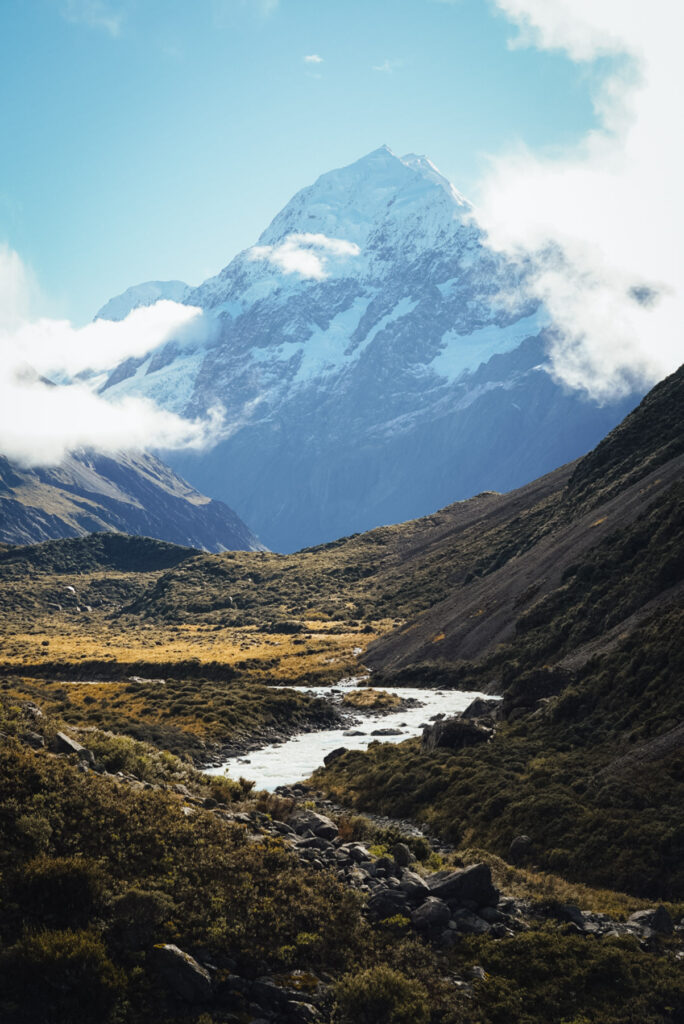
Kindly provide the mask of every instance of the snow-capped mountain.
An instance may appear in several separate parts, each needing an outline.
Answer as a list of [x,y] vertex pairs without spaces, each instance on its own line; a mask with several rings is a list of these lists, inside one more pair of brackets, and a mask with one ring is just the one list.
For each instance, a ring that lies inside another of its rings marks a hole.
[[[226,409],[226,436],[210,453],[175,455],[169,461],[198,487],[231,503],[272,549],[290,550],[381,524],[412,518],[484,489],[505,490],[523,483],[585,452],[622,418],[638,397],[601,407],[561,388],[545,370],[546,311],[524,297],[524,268],[487,249],[468,202],[424,156],[397,157],[384,146],[347,167],[326,174],[294,196],[252,247],[237,255],[217,276],[180,294],[179,301],[203,307],[207,329],[205,341],[174,343],[117,367],[103,388],[109,395],[144,394],[171,410],[197,415],[220,403]],[[99,317],[145,301],[147,285],[132,289],[102,308]]]
[[122,294],[111,299],[96,314],[95,319],[105,319],[115,321],[123,320],[132,310],[144,306],[149,306],[160,300],[164,299],[178,302],[183,302],[187,294],[191,290],[189,286],[181,281],[152,281],[128,288]]

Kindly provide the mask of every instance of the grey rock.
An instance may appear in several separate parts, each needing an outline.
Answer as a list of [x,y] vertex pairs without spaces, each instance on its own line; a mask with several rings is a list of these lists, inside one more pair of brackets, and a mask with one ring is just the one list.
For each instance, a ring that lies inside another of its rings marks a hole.
[[208,971],[204,968],[190,955],[172,944],[160,944],[153,947],[154,964],[157,972],[169,989],[182,998],[191,1003],[207,1001],[211,996],[211,979]]
[[77,754],[80,759],[93,763],[95,762],[94,754],[87,748],[63,732],[57,732],[51,745],[51,749],[54,753],[61,754]]
[[400,885],[401,891],[405,892],[409,899],[421,898],[428,895],[430,891],[426,881],[418,874],[404,867],[401,876]]
[[666,908],[661,905],[656,908],[638,911],[628,917],[628,924],[635,925],[640,928],[649,928],[656,933],[669,935],[673,933],[673,923],[670,915]]
[[496,924],[505,920],[505,916],[497,908],[489,906],[485,906],[478,911],[478,915],[489,924]]
[[250,991],[250,997],[257,1002],[262,1009],[275,1010],[282,1008],[291,998],[293,993],[288,989],[284,989],[267,977],[262,977],[253,982]]
[[459,932],[466,934],[482,935],[487,933],[491,930],[491,925],[481,917],[469,911],[460,911],[454,916]]
[[37,733],[30,731],[26,731],[19,736],[21,741],[34,749],[42,748],[45,744],[44,736]]
[[309,831],[314,835],[323,838],[331,840],[337,836],[338,832],[337,827],[331,819],[310,809],[303,808],[297,810],[291,816],[288,823],[292,826],[297,834],[302,835]]
[[340,757],[347,752],[347,747],[341,746],[336,748],[324,757],[323,762],[326,767],[330,765]]
[[288,1021],[297,1022],[302,1022],[302,1024],[315,1024],[322,1019],[319,1012],[312,1004],[290,1000],[285,1005],[284,1010]]
[[386,737],[400,735],[402,734],[401,730],[386,727],[373,730],[371,733],[372,736],[377,736]]
[[368,912],[371,919],[378,921],[403,913],[406,914],[407,910],[407,898],[405,894],[396,890],[381,888],[372,895],[368,903]]
[[584,928],[585,924],[585,918],[581,911],[576,905],[561,905],[558,909],[556,916],[561,920],[567,922],[571,922],[575,924],[580,928]]
[[391,876],[398,877],[399,873],[397,866],[393,858],[386,856],[380,856],[375,862],[376,875],[380,872],[384,871],[387,876]]
[[[92,451],[68,454],[59,467],[32,469],[13,464],[12,488],[41,486],[40,504],[33,507],[23,506],[15,500],[4,503],[0,531],[0,541],[23,544],[91,532],[96,517],[102,530],[118,532],[117,538],[110,532],[100,544],[110,549],[132,547],[128,534],[159,538],[180,545],[218,552],[230,549],[258,550],[261,546],[258,540],[232,510],[219,501],[204,499],[151,453],[129,454],[124,458]],[[71,614],[90,611],[89,605],[78,606],[74,594],[64,594],[47,605],[51,611],[67,610]],[[68,495],[71,511],[66,514],[59,506]],[[140,548],[140,566],[145,557],[144,541]]]
[[498,901],[498,893],[492,883],[490,866],[481,862],[447,874],[440,873],[427,879],[432,894],[440,898],[450,901],[454,901],[462,904],[466,901],[471,901],[478,906],[494,906]]
[[521,864],[530,853],[532,846],[532,839],[526,835],[518,835],[512,841],[508,849],[507,859],[510,863],[516,865]]
[[493,715],[501,702],[495,699],[475,698],[460,714],[463,719],[473,719]]
[[458,933],[449,927],[442,931],[439,937],[439,942],[441,946],[448,949],[456,945],[458,941]]
[[296,835],[295,831],[291,826],[284,822],[275,820],[273,822],[273,827],[282,835]]
[[429,752],[437,748],[445,748],[453,750],[457,750],[487,742],[491,737],[493,731],[458,717],[442,720],[424,729],[421,743],[421,747],[424,752]]
[[315,850],[324,851],[332,848],[330,841],[319,836],[315,836],[311,838],[300,839],[296,841],[295,848],[299,850]]
[[391,852],[398,867],[408,867],[415,859],[409,847],[405,844],[401,842],[397,842],[392,848]]
[[350,855],[358,864],[371,859],[371,855],[366,846],[359,843],[350,845]]
[[414,926],[419,930],[429,930],[444,929],[448,925],[451,915],[449,908],[444,901],[433,896],[428,896],[425,900],[411,915],[411,919]]

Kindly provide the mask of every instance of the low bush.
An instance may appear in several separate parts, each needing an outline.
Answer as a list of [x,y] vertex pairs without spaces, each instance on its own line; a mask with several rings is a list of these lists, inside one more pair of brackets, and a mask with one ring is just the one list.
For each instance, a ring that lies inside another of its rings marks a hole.
[[422,984],[384,965],[378,965],[343,977],[336,987],[336,1020],[343,1024],[428,1024],[430,1017],[430,1008],[427,990]]
[[28,933],[0,956],[0,990],[3,994],[0,1005],[3,1011],[3,1020],[11,1024],[106,1024],[113,1019],[126,994],[125,973],[114,966],[99,935],[91,930],[64,930]]

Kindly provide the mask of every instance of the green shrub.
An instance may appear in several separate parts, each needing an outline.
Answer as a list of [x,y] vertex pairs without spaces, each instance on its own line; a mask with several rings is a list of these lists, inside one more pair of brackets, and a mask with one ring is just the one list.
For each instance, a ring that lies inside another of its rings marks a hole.
[[40,855],[24,865],[15,882],[15,897],[25,921],[53,928],[83,927],[96,912],[105,887],[105,878],[100,866],[93,860],[79,856],[53,857]]
[[26,935],[0,957],[0,987],[11,1002],[5,1004],[6,1024],[108,1024],[125,995],[124,974],[113,965],[99,936],[91,931],[61,931],[46,931]]
[[108,930],[109,937],[116,946],[123,950],[142,949],[160,941],[160,929],[171,917],[175,909],[175,904],[169,895],[161,891],[151,891],[140,888],[132,888],[113,900],[110,909],[111,918]]
[[408,978],[399,972],[380,964],[360,972],[349,973],[343,977],[336,987],[336,1020],[343,1024],[427,1024],[430,1017],[428,994],[424,986],[419,982]]

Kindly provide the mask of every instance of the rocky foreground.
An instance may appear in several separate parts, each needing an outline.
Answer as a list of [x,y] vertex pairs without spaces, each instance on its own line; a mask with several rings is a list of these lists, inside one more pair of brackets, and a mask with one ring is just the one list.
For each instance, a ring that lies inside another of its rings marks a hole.
[[[378,856],[363,842],[344,840],[339,822],[346,811],[306,784],[280,787],[271,804],[279,809],[277,816],[247,804],[239,809],[202,795],[185,783],[146,783],[129,772],[108,773],[89,749],[62,731],[50,740],[51,755],[76,760],[83,774],[94,772],[109,779],[113,785],[142,790],[156,788],[175,793],[188,820],[208,812],[231,828],[243,829],[249,843],[266,843],[274,839],[290,850],[297,863],[313,872],[331,871],[339,881],[364,895],[366,920],[376,928],[412,929],[433,947],[450,950],[470,935],[509,940],[545,920],[563,931],[594,942],[631,934],[644,954],[660,952],[663,937],[680,938],[671,955],[684,962],[684,917],[675,923],[663,905],[635,912],[624,922],[568,904],[550,903],[545,909],[504,893],[494,886],[490,866],[483,862],[428,872],[410,848],[418,838],[435,853],[452,854],[451,848],[430,839],[410,821],[392,821],[406,838]],[[269,973],[267,964],[255,960],[248,965],[204,951],[193,950],[193,954],[170,943],[154,945],[153,960],[159,980],[183,1006],[205,1005],[248,1015],[243,1019],[277,1024],[326,1021],[332,981],[324,972],[293,971],[286,976]],[[453,990],[468,999],[475,981],[484,977],[484,970],[475,965],[465,977],[452,976]],[[514,862],[527,847],[527,836],[517,836],[512,843],[508,859]],[[45,743],[40,732],[26,732],[22,742],[39,750]],[[370,825],[389,825],[390,820],[367,816]]]

